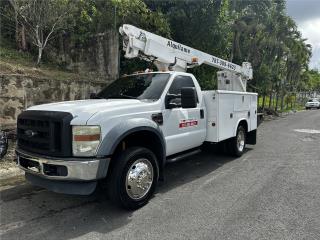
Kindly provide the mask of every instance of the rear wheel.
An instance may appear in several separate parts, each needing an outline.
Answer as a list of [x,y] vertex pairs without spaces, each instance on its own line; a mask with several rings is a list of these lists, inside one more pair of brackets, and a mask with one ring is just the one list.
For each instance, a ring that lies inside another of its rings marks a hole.
[[149,149],[140,147],[132,147],[120,153],[114,160],[116,163],[112,169],[107,181],[108,196],[113,202],[127,209],[131,210],[139,208],[145,205],[153,195],[158,181],[158,164],[155,156]]
[[242,125],[238,126],[238,127],[236,136],[229,141],[229,150],[233,156],[240,157],[244,153],[246,142],[246,132],[245,128]]

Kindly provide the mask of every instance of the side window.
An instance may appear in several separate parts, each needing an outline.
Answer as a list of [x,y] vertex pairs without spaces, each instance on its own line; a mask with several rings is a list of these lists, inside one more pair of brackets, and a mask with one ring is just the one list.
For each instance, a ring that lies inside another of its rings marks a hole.
[[184,87],[195,87],[195,86],[191,77],[187,76],[176,76],[171,85],[168,92],[171,94],[181,94],[181,88]]
[[[179,75],[181,76],[176,76],[171,85],[168,92],[170,94],[181,94],[181,88],[184,87],[195,87],[194,83],[191,77],[187,76],[185,76]],[[181,99],[176,99],[172,101],[176,103],[178,104],[181,104]],[[198,94],[197,96],[197,101],[199,104]]]

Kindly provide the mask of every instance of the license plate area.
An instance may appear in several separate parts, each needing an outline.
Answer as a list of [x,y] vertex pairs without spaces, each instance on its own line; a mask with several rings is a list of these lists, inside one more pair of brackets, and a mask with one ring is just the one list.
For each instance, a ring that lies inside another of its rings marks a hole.
[[19,164],[24,168],[30,170],[34,172],[39,173],[41,172],[41,168],[39,162],[33,161],[29,159],[25,158],[21,156],[19,156]]

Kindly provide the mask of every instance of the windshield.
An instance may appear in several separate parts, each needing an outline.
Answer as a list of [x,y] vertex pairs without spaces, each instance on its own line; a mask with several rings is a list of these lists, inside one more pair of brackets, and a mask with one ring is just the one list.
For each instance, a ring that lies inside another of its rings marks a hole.
[[144,100],[158,100],[160,97],[168,81],[170,74],[168,73],[148,73],[146,74],[132,75],[119,78],[101,91],[97,94],[97,98],[104,98],[108,99],[119,98],[135,99]]

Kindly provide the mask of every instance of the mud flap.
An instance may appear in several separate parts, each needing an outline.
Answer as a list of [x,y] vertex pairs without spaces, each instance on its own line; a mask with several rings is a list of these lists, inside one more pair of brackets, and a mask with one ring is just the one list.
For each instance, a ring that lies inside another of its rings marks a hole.
[[248,132],[246,136],[247,137],[246,142],[248,144],[255,145],[257,141],[256,142],[257,136],[257,130],[253,130],[253,131]]

